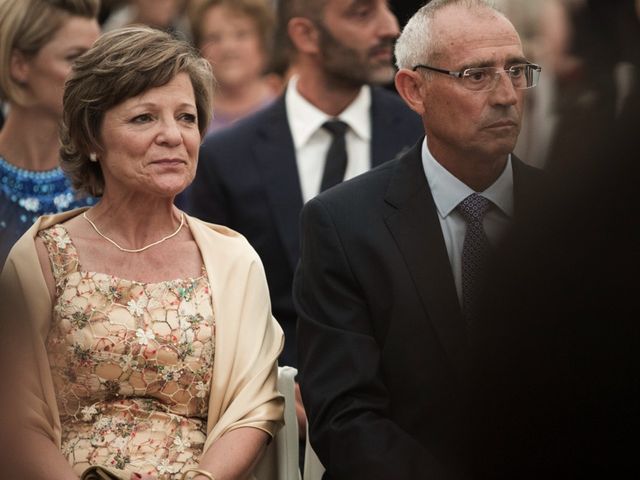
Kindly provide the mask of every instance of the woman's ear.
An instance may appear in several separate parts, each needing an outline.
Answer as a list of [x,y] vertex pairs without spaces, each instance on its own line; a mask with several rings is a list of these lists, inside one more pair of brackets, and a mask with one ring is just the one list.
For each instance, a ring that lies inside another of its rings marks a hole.
[[310,19],[302,17],[293,17],[288,23],[287,28],[289,36],[297,51],[305,53],[319,53],[320,49],[319,44],[319,38],[318,31],[314,24]]
[[30,63],[24,53],[16,49],[11,52],[10,65],[10,74],[12,79],[16,82],[21,85],[25,85],[28,81],[30,69]]
[[407,69],[401,69],[396,73],[395,80],[396,89],[407,105],[418,114],[422,116],[425,112],[424,98],[425,78],[418,72]]

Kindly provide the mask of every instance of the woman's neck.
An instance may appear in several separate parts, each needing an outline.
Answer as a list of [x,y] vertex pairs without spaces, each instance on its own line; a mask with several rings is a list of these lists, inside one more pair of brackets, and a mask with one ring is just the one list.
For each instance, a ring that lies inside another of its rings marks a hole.
[[100,231],[127,248],[138,248],[174,232],[179,225],[181,212],[174,206],[172,198],[167,198],[137,195],[132,193],[119,195],[113,195],[106,191],[99,203],[88,212],[88,217],[99,227]]
[[0,133],[0,155],[8,162],[20,168],[35,171],[44,171],[56,168],[59,164],[59,151],[60,145],[58,133],[59,129],[59,122],[40,111],[12,105],[4,125]]

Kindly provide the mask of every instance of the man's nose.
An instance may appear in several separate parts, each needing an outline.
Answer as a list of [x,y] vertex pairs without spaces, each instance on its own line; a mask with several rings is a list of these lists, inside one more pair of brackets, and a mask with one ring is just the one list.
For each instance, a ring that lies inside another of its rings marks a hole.
[[518,101],[518,94],[509,74],[509,72],[504,70],[500,70],[495,81],[497,82],[491,92],[491,96],[493,103],[501,105],[515,105]]
[[380,14],[378,23],[379,25],[378,32],[381,37],[390,38],[396,38],[399,36],[400,32],[398,21],[394,14],[385,3]]

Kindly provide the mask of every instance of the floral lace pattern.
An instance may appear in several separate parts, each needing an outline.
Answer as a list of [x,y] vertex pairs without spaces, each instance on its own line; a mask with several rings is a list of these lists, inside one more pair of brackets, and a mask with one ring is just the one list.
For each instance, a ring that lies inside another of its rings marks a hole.
[[118,278],[108,274],[82,271],[76,250],[65,228],[57,225],[39,233],[49,251],[56,287],[52,326],[46,344],[62,423],[62,450],[76,472],[80,473],[90,465],[104,465],[131,473],[151,473],[162,479],[175,478],[182,471],[197,464],[206,438],[206,421],[214,353],[215,326],[209,284],[205,272],[200,277],[153,283],[144,283]]

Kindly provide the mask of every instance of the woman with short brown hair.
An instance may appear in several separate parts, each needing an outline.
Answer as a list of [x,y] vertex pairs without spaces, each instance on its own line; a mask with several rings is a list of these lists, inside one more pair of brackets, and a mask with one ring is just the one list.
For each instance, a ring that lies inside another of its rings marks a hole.
[[3,284],[17,286],[16,296],[33,331],[34,358],[38,374],[26,399],[32,466],[27,478],[70,479],[102,469],[121,479],[243,479],[250,476],[267,443],[282,424],[283,401],[276,389],[278,355],[283,346],[283,335],[270,310],[268,290],[260,259],[242,236],[222,226],[207,224],[186,215],[173,205],[174,198],[191,182],[195,173],[199,146],[208,122],[213,81],[209,65],[188,44],[160,31],[145,27],[129,27],[107,33],[76,62],[64,93],[62,163],[77,188],[101,196],[95,207],[40,218],[19,241],[9,257],[2,275]]

